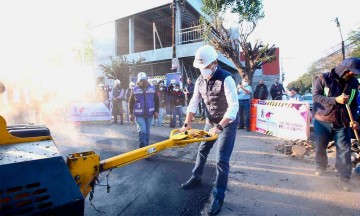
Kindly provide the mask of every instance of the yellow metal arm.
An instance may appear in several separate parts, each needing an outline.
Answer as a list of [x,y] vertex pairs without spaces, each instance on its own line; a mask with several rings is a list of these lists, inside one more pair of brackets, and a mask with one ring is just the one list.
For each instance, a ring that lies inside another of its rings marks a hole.
[[206,131],[192,129],[184,133],[178,133],[178,129],[171,131],[170,138],[167,140],[141,148],[116,156],[100,161],[100,156],[92,152],[87,152],[71,154],[68,157],[67,163],[71,173],[80,188],[85,198],[93,187],[97,178],[100,173],[111,169],[120,167],[139,160],[150,157],[155,154],[161,151],[169,148],[182,147],[195,142],[209,141],[217,139],[217,136],[209,137]]

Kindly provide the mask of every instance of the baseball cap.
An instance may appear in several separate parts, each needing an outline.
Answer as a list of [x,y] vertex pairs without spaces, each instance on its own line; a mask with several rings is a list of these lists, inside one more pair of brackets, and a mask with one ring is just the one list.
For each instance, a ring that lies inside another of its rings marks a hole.
[[356,74],[360,74],[360,58],[345,58],[335,69],[336,73],[340,74],[344,73],[344,72],[349,70],[354,73]]

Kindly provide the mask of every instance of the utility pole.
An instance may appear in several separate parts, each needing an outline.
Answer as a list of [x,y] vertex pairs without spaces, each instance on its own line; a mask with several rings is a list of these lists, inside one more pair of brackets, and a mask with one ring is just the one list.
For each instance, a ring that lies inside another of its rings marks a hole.
[[176,0],[173,0],[172,5],[172,50],[173,50],[172,54],[172,58],[176,58],[176,40],[175,36],[176,37],[175,33],[176,29],[175,26],[176,19],[175,21],[176,7]]
[[336,22],[338,29],[339,27],[339,30],[342,42],[341,45],[342,43],[342,51],[343,59],[345,59],[345,47],[343,38],[341,30],[339,21],[337,17],[336,16],[335,21]]

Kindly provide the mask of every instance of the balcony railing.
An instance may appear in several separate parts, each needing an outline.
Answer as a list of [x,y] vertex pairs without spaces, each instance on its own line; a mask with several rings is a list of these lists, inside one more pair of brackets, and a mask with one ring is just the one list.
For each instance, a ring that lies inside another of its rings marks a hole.
[[203,39],[204,28],[200,26],[196,26],[192,27],[181,29],[181,31],[179,34],[179,38],[178,45],[183,44],[192,43],[200,41],[204,40]]

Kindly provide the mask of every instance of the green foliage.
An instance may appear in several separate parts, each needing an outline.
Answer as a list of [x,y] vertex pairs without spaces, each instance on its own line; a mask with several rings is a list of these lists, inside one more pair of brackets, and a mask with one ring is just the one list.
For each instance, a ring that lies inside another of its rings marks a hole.
[[291,82],[287,85],[287,89],[292,89],[290,88],[295,87],[299,89],[299,91],[298,93],[302,95],[306,93],[311,93],[312,82],[314,75],[313,77],[310,73],[306,73],[304,74],[296,80]]
[[119,79],[121,82],[122,87],[125,88],[129,85],[129,77],[131,74],[131,70],[141,63],[141,62],[145,61],[145,58],[141,57],[136,61],[135,60],[131,61],[128,60],[125,56],[121,56],[117,57],[114,58],[110,56],[110,64],[100,64],[99,66],[104,73],[107,78],[112,79]]
[[351,51],[349,56],[353,57],[357,57],[360,58],[360,28],[356,29],[358,30],[353,31],[350,33],[349,38],[351,42],[351,44],[354,44],[354,46],[352,50]]
[[89,23],[86,23],[84,29],[84,37],[81,43],[78,47],[73,48],[73,52],[75,53],[75,57],[78,62],[84,63],[88,65],[92,65],[94,62],[94,54],[93,41],[93,37],[91,27]]
[[[216,50],[220,51],[223,55],[231,60],[236,67],[241,77],[248,77],[250,85],[252,83],[253,76],[256,70],[261,68],[263,64],[268,63],[276,59],[275,53],[276,49],[275,45],[270,46],[259,40],[252,44],[248,41],[249,35],[253,32],[259,19],[264,18],[262,0],[202,0],[204,5],[202,11],[211,18],[211,22],[202,21],[205,27],[204,36],[204,40],[209,42]],[[238,26],[236,32],[232,29],[227,29],[222,25],[223,17],[226,11],[229,11],[238,15]],[[245,65],[240,60],[240,52],[239,47],[241,47],[245,57]]]

